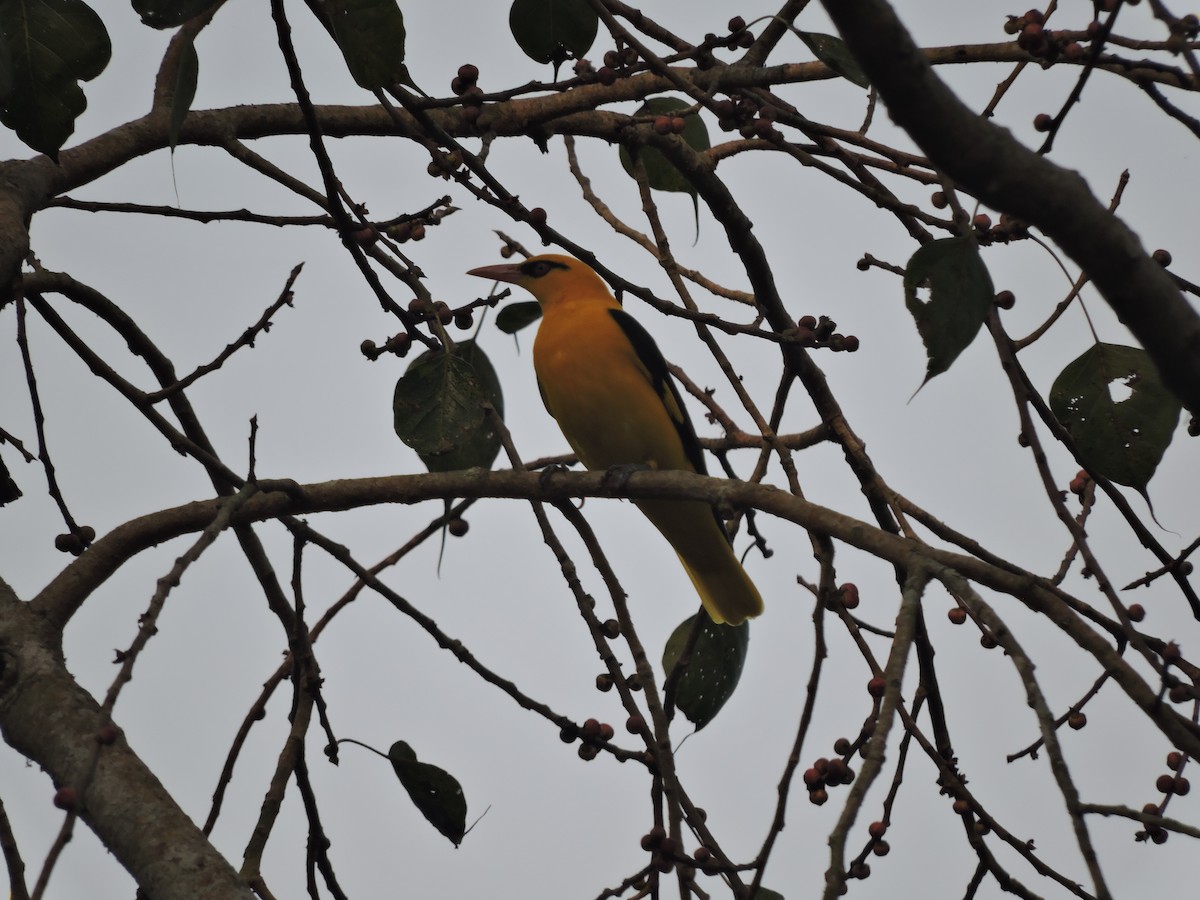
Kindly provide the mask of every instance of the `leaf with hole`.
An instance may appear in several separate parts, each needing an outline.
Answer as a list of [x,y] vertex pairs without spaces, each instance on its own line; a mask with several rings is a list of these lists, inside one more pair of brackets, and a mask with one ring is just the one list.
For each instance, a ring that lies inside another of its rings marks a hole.
[[582,58],[592,46],[598,31],[598,16],[586,0],[514,0],[510,10],[509,25],[512,35],[525,55],[539,63],[554,63],[556,68],[569,58]]
[[[706,613],[700,612],[701,629],[684,670],[676,683],[675,702],[677,707],[699,730],[712,721],[734,691],[740,678],[748,650],[749,623],[734,627],[715,624]],[[678,625],[666,642],[662,660],[664,671],[670,675],[685,650],[696,618],[695,614]]]
[[483,350],[472,340],[460,342],[449,355],[442,350],[429,350],[414,360],[397,383],[394,395],[394,429],[404,443],[413,448],[430,471],[437,472],[490,466],[500,450],[500,435],[485,413],[483,403],[488,402],[503,416],[502,390],[495,370]]
[[406,33],[403,15],[395,0],[329,0],[327,7],[334,37],[356,84],[368,90],[390,87],[411,81],[404,65]]
[[461,784],[443,769],[428,763],[419,762],[413,749],[404,741],[397,741],[389,749],[388,756],[396,775],[419,811],[436,829],[456,846],[461,843],[465,832],[467,806]]
[[[973,341],[985,319],[995,295],[990,275],[979,254],[977,244],[967,236],[935,240],[920,247],[908,261],[904,279],[906,304],[914,319],[928,356],[927,372],[923,384],[947,370],[967,346]],[[918,289],[929,288],[930,300],[924,301],[917,296]]]
[[79,82],[94,79],[105,69],[111,56],[111,43],[103,22],[83,0],[0,0],[0,113],[0,122],[14,131],[26,145],[57,160],[58,151],[73,132],[76,118],[86,109],[87,103]]
[[1086,465],[1094,474],[1134,488],[1143,494],[1173,436],[1182,407],[1175,395],[1163,385],[1157,369],[1148,354],[1140,348],[1102,343],[1098,343],[1067,365],[1054,382],[1049,397],[1051,409],[1058,420],[1068,431]]

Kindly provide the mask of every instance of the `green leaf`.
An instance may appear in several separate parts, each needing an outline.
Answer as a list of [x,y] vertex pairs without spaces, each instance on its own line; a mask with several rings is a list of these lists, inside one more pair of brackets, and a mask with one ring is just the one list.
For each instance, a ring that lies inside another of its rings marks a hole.
[[783,895],[775,891],[760,886],[754,895],[754,900],[785,900]]
[[392,86],[410,81],[404,62],[406,33],[402,13],[395,0],[329,0],[328,9],[335,39],[357,84],[368,90]]
[[540,319],[542,314],[540,304],[536,301],[518,301],[507,305],[498,312],[496,319],[496,326],[502,333],[513,334],[527,327]]
[[456,846],[461,843],[465,832],[467,806],[462,788],[458,781],[444,770],[431,764],[419,762],[414,752],[408,744],[398,740],[389,748],[388,757],[399,780],[422,815],[442,834]]
[[[736,688],[747,655],[749,636],[749,623],[734,627],[715,624],[707,614],[701,613],[702,621],[701,630],[692,651],[687,667],[677,682],[675,697],[676,706],[699,730],[712,721]],[[678,626],[667,640],[663,655],[663,668],[668,675],[677,663],[687,644],[696,616],[692,616]]]
[[582,58],[592,46],[598,31],[598,17],[586,0],[514,0],[510,11],[509,22],[510,30],[522,51],[529,57],[539,63],[554,63],[556,67],[569,58]]
[[839,38],[828,34],[808,32],[793,29],[797,35],[817,58],[838,75],[865,89],[870,87],[870,81],[845,43]]
[[180,130],[193,102],[198,80],[198,57],[193,41],[189,39],[183,47],[176,76],[174,92],[171,103],[169,125],[169,145],[172,152],[177,144]]
[[[990,276],[973,240],[966,236],[931,241],[915,251],[908,263],[904,280],[906,304],[915,321],[928,355],[927,373],[923,383],[946,371],[977,334],[994,299],[995,293]],[[917,289],[926,286],[930,289],[930,300],[926,302],[917,298]]]
[[1069,432],[1087,466],[1094,474],[1134,488],[1143,493],[1173,436],[1182,407],[1180,401],[1162,383],[1157,370],[1148,354],[1139,348],[1098,342],[1064,368],[1052,386],[1049,399],[1053,414]]
[[99,16],[81,0],[0,0],[0,96],[0,121],[15,132],[28,146],[57,160],[58,151],[73,132],[75,120],[86,108],[86,99],[77,82],[93,79],[105,69],[111,56],[111,45],[108,34]]
[[414,449],[428,469],[435,472],[490,466],[500,449],[500,434],[489,424],[482,404],[489,401],[502,417],[503,413],[502,392],[497,374],[483,350],[473,341],[462,341],[449,355],[440,350],[426,351],[412,363],[397,383],[394,396],[395,431],[403,442]]
[[132,4],[134,11],[138,13],[145,25],[158,29],[174,28],[215,6],[218,0],[133,0]]

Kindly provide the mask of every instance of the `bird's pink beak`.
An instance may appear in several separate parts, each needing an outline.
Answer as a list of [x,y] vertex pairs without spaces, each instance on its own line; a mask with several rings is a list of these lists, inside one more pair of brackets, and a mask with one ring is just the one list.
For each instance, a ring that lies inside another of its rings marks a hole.
[[499,264],[481,267],[470,270],[466,274],[503,282],[517,284],[523,278],[518,264]]

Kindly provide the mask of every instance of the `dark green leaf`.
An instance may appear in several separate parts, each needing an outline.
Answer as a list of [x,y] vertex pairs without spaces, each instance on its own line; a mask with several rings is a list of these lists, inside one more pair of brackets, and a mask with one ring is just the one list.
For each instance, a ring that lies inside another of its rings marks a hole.
[[[660,151],[651,147],[639,147],[637,151],[645,169],[648,184],[652,189],[670,192],[681,192],[689,194],[692,198],[698,234],[698,197],[696,189]],[[711,145],[707,129],[702,119],[694,113],[683,117],[686,124],[681,137],[693,150],[702,151],[709,149]],[[660,97],[649,99],[634,115],[641,116],[676,115],[690,106],[685,101],[674,97]],[[634,166],[632,155],[627,147],[621,145],[619,152],[622,165],[627,173],[633,178]]]
[[840,38],[822,33],[805,32],[794,29],[796,33],[817,58],[838,75],[865,89],[870,87],[870,81],[846,45]]
[[133,10],[138,13],[144,24],[157,29],[162,29],[176,27],[215,6],[218,0],[133,0]]
[[75,120],[86,108],[86,99],[77,82],[93,79],[103,71],[111,57],[111,42],[102,21],[83,0],[0,0],[0,70],[0,120],[31,148],[57,159],[57,153],[73,131]]
[[16,483],[11,477],[8,469],[2,459],[0,459],[0,506],[16,500],[22,496],[22,492]]
[[169,145],[172,151],[176,147],[180,130],[194,99],[198,78],[198,57],[192,40],[188,40],[183,48],[175,81],[175,88],[171,103],[169,126]]
[[467,806],[461,786],[455,778],[439,767],[418,761],[414,752],[408,744],[398,740],[389,748],[388,757],[398,778],[417,808],[432,825],[457,847],[464,837]]
[[[924,382],[947,370],[962,351],[972,342],[984,320],[995,296],[990,276],[973,240],[965,236],[932,241],[919,248],[908,262],[904,282],[906,304],[915,321],[928,355],[927,373]],[[930,300],[926,302],[917,298],[917,289],[929,287]]]
[[404,65],[406,33],[402,14],[395,0],[328,0],[331,25],[338,45],[357,84],[369,90],[393,86],[410,80]]
[[594,42],[598,29],[597,15],[586,0],[513,0],[509,18],[510,30],[522,51],[535,62],[560,64],[568,58],[582,58]]
[[1050,389],[1050,406],[1055,416],[1069,432],[1088,468],[1095,474],[1143,492],[1172,439],[1182,406],[1176,396],[1162,384],[1157,370],[1148,354],[1140,348],[1098,343],[1065,367]]
[[785,900],[783,895],[767,888],[764,888],[760,886],[754,895],[754,900]]
[[402,441],[415,450],[429,470],[436,472],[490,466],[500,449],[500,435],[489,423],[482,405],[488,401],[503,416],[503,398],[498,376],[486,355],[473,341],[462,341],[449,356],[441,351],[426,351],[412,363],[397,384],[394,396],[395,431]]
[[[693,648],[687,667],[677,682],[675,697],[676,706],[699,730],[712,720],[732,694],[738,683],[747,654],[749,637],[749,623],[734,627],[715,624],[706,613],[700,613],[702,620],[701,631]],[[696,617],[691,616],[677,627],[667,641],[663,655],[663,670],[670,674],[685,648]]]
[[536,301],[518,301],[507,305],[498,312],[496,319],[496,327],[505,334],[513,334],[536,322],[541,316],[540,304]]

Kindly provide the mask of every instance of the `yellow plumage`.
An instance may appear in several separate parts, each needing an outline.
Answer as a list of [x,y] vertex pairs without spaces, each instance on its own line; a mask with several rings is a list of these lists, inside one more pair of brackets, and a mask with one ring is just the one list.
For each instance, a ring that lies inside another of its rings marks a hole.
[[[533,348],[534,365],[544,402],[584,466],[600,471],[619,465],[643,464],[655,469],[705,472],[703,454],[662,356],[647,332],[625,312],[596,273],[578,260],[560,255],[542,255],[520,263],[476,268],[470,274],[515,284],[529,291],[539,301],[543,316]],[[762,598],[735,556],[713,508],[700,501],[639,500],[636,505],[674,547],[712,620],[735,625],[762,612]]]

